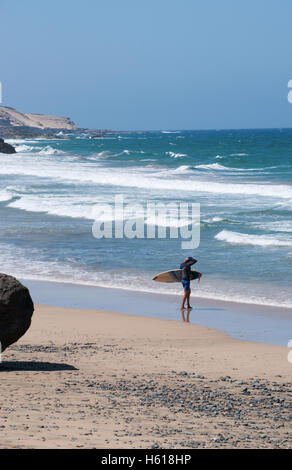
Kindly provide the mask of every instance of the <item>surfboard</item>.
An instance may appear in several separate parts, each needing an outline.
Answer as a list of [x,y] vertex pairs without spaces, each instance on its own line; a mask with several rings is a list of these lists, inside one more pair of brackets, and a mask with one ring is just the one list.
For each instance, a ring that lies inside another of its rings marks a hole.
[[[181,282],[182,273],[182,269],[177,269],[179,270],[172,270],[160,273],[155,276],[152,280],[159,282],[173,283],[174,282]],[[190,274],[190,280],[192,280],[199,279],[202,275],[202,273],[195,271],[191,271]]]

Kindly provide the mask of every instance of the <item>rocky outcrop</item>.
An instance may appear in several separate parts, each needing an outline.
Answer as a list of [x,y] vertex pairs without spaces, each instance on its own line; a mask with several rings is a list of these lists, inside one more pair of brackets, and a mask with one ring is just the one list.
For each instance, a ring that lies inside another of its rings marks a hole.
[[12,276],[0,273],[0,337],[2,352],[10,345],[16,342],[21,337],[22,337],[31,325],[31,318],[34,310],[34,306],[28,289]]
[[39,129],[43,130],[46,129],[63,130],[67,130],[71,131],[77,130],[77,126],[75,124],[70,118],[50,115],[40,114],[22,113],[13,108],[4,106],[0,106],[0,127],[11,127],[15,128],[19,127]]
[[11,154],[16,153],[16,151],[14,147],[13,146],[9,144],[4,142],[4,139],[0,138],[0,153]]

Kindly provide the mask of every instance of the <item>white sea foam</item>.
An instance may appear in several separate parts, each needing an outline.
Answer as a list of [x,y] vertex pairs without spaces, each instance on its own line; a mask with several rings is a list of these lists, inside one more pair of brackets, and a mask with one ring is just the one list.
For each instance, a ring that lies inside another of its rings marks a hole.
[[30,151],[34,148],[31,146],[29,146],[25,144],[21,145],[19,145],[15,147],[16,151],[17,152],[21,152]]
[[292,199],[289,199],[291,200],[287,200],[282,202],[277,203],[276,206],[280,208],[282,211],[282,209],[291,211],[292,205]]
[[0,202],[2,202],[10,200],[12,197],[11,193],[6,189],[8,188],[0,190]]
[[194,166],[198,169],[215,170],[229,171],[236,172],[244,172],[257,171],[261,171],[273,169],[278,168],[276,167],[272,167],[252,168],[241,168],[227,167],[223,165],[216,163],[211,163],[213,164],[209,164],[203,165],[205,164]]
[[12,145],[26,144],[31,143],[36,143],[39,141],[35,140],[19,139],[5,139],[5,143],[6,142]]
[[206,219],[201,220],[206,223],[210,223],[223,221],[225,219],[222,217],[215,216],[210,218]]
[[32,146],[24,144],[20,145],[17,145],[15,148],[17,153],[31,152],[35,151],[43,149],[41,148],[43,147],[36,146]]
[[177,134],[181,131],[161,131],[161,133],[166,134]]
[[174,228],[178,228],[185,227],[191,224],[193,225],[197,225],[197,221],[196,219],[192,220],[188,219],[180,219],[173,217],[167,218],[164,220],[153,217],[150,217],[145,220],[146,225],[156,225],[157,227],[161,227],[168,228],[166,227]]
[[229,168],[224,166],[217,163],[212,163],[214,164],[207,164],[205,165],[203,164],[195,166],[195,168],[200,169],[205,169],[210,170],[208,169],[215,170],[234,170],[233,168]]
[[46,146],[38,153],[41,155],[62,155],[66,153],[60,150],[56,149],[55,149],[50,146]]
[[246,156],[249,154],[245,153],[233,153],[235,154],[230,154],[230,156]]
[[182,165],[177,168],[173,170],[169,170],[169,172],[171,172],[175,174],[182,174],[189,173],[189,172],[191,169],[191,167],[187,165]]
[[[120,217],[111,211],[111,207],[107,206],[113,202],[106,193],[102,196],[90,195],[82,196],[79,194],[72,194],[64,195],[64,193],[50,194],[45,191],[41,193],[39,188],[29,188],[29,195],[25,186],[16,186],[12,187],[8,187],[4,190],[0,192],[0,200],[8,202],[7,207],[21,210],[29,212],[44,213],[55,216],[75,218],[81,218],[91,220],[114,221]],[[170,212],[167,216],[165,220],[160,217],[146,217],[145,212],[146,207],[143,203],[137,205],[134,214],[132,208],[136,201],[128,198],[127,202],[121,215],[121,219],[128,221],[140,219],[144,221],[145,225],[155,225],[158,227],[183,227],[188,225],[197,223],[197,220],[183,219],[177,220],[177,212]],[[105,207],[109,208],[109,213],[104,213]],[[8,201],[18,195],[18,198],[10,202]],[[131,206],[126,205],[131,201]]]
[[247,245],[267,247],[271,247],[276,246],[281,247],[292,246],[292,239],[288,239],[276,238],[272,236],[254,235],[250,235],[245,233],[231,232],[233,231],[223,230],[216,235],[215,238],[220,241],[224,241],[231,244],[242,245]]
[[120,169],[108,169],[87,164],[81,165],[69,162],[46,160],[41,159],[36,161],[34,158],[29,159],[29,155],[24,155],[17,154],[12,160],[4,157],[1,159],[0,174],[5,175],[28,175],[43,178],[51,178],[56,181],[60,181],[86,183],[125,187],[142,188],[153,190],[173,191],[173,188],[180,191],[188,191],[192,193],[204,192],[218,194],[227,194],[256,195],[266,197],[292,199],[292,187],[287,185],[242,183],[231,183],[197,180],[188,180],[176,178],[169,178],[168,174],[164,179],[154,171],[145,173],[145,169],[140,169],[134,168],[130,170]]
[[101,152],[94,154],[89,157],[87,157],[87,159],[91,159],[93,160],[105,158],[112,155],[111,154],[109,151],[101,151]]
[[186,154],[172,152],[170,151],[168,152],[166,152],[166,154],[173,158],[179,158],[187,156]]
[[279,221],[260,223],[261,222],[252,223],[252,225],[263,230],[271,232],[271,231],[276,232],[292,232],[292,221],[286,220],[279,220]]
[[92,208],[95,203],[93,200],[89,201],[85,198],[77,197],[79,198],[68,197],[44,195],[25,195],[7,205],[9,207],[31,212],[37,212],[64,217],[79,218],[92,219]]

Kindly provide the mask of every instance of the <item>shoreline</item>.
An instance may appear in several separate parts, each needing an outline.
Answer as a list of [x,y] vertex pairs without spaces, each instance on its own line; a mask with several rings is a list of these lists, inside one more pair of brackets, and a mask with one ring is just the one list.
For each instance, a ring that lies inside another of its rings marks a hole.
[[[181,321],[182,317],[180,309],[180,296],[170,294],[150,293],[109,287],[105,288],[75,284],[20,279],[30,289],[32,297],[36,303],[44,304],[57,307],[115,311],[121,313]],[[284,307],[276,307],[209,299],[192,296],[193,309],[190,314],[190,322],[196,325],[220,330],[234,338],[270,344],[285,346],[292,337],[292,309]]]
[[[10,274],[13,276],[23,280],[23,282],[38,282],[51,284],[51,283],[88,288],[105,289],[124,291],[131,293],[139,293],[147,295],[158,295],[170,297],[181,298],[182,290],[180,293],[176,292],[168,292],[156,290],[144,290],[132,287],[110,286],[95,284],[92,282],[88,282],[72,281],[74,280],[67,281],[64,279],[58,279],[54,280],[45,278],[39,278],[33,277],[23,278],[21,274],[17,275]],[[269,309],[275,308],[278,309],[288,310],[292,312],[292,304],[287,305],[250,301],[250,302],[239,299],[233,300],[230,298],[223,298],[221,297],[196,295],[196,287],[192,286],[192,298],[199,299],[203,301],[218,302],[255,307],[256,308],[261,307]]]
[[287,359],[288,348],[233,339],[220,331],[187,323],[109,311],[52,307],[37,304],[30,329],[20,340],[5,351],[0,369],[2,390],[6,405],[2,410],[1,448],[170,448],[292,448],[290,419],[291,387],[291,366]]

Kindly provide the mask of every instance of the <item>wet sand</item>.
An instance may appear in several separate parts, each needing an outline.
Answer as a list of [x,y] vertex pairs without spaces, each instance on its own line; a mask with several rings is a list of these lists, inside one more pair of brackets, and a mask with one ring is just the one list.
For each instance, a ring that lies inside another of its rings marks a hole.
[[292,414],[291,371],[292,365],[287,361],[288,348],[234,339],[222,332],[186,322],[96,310],[74,309],[37,305],[31,328],[19,342],[5,351],[0,369],[1,373],[1,447],[12,448],[191,448],[291,448],[291,422]]

